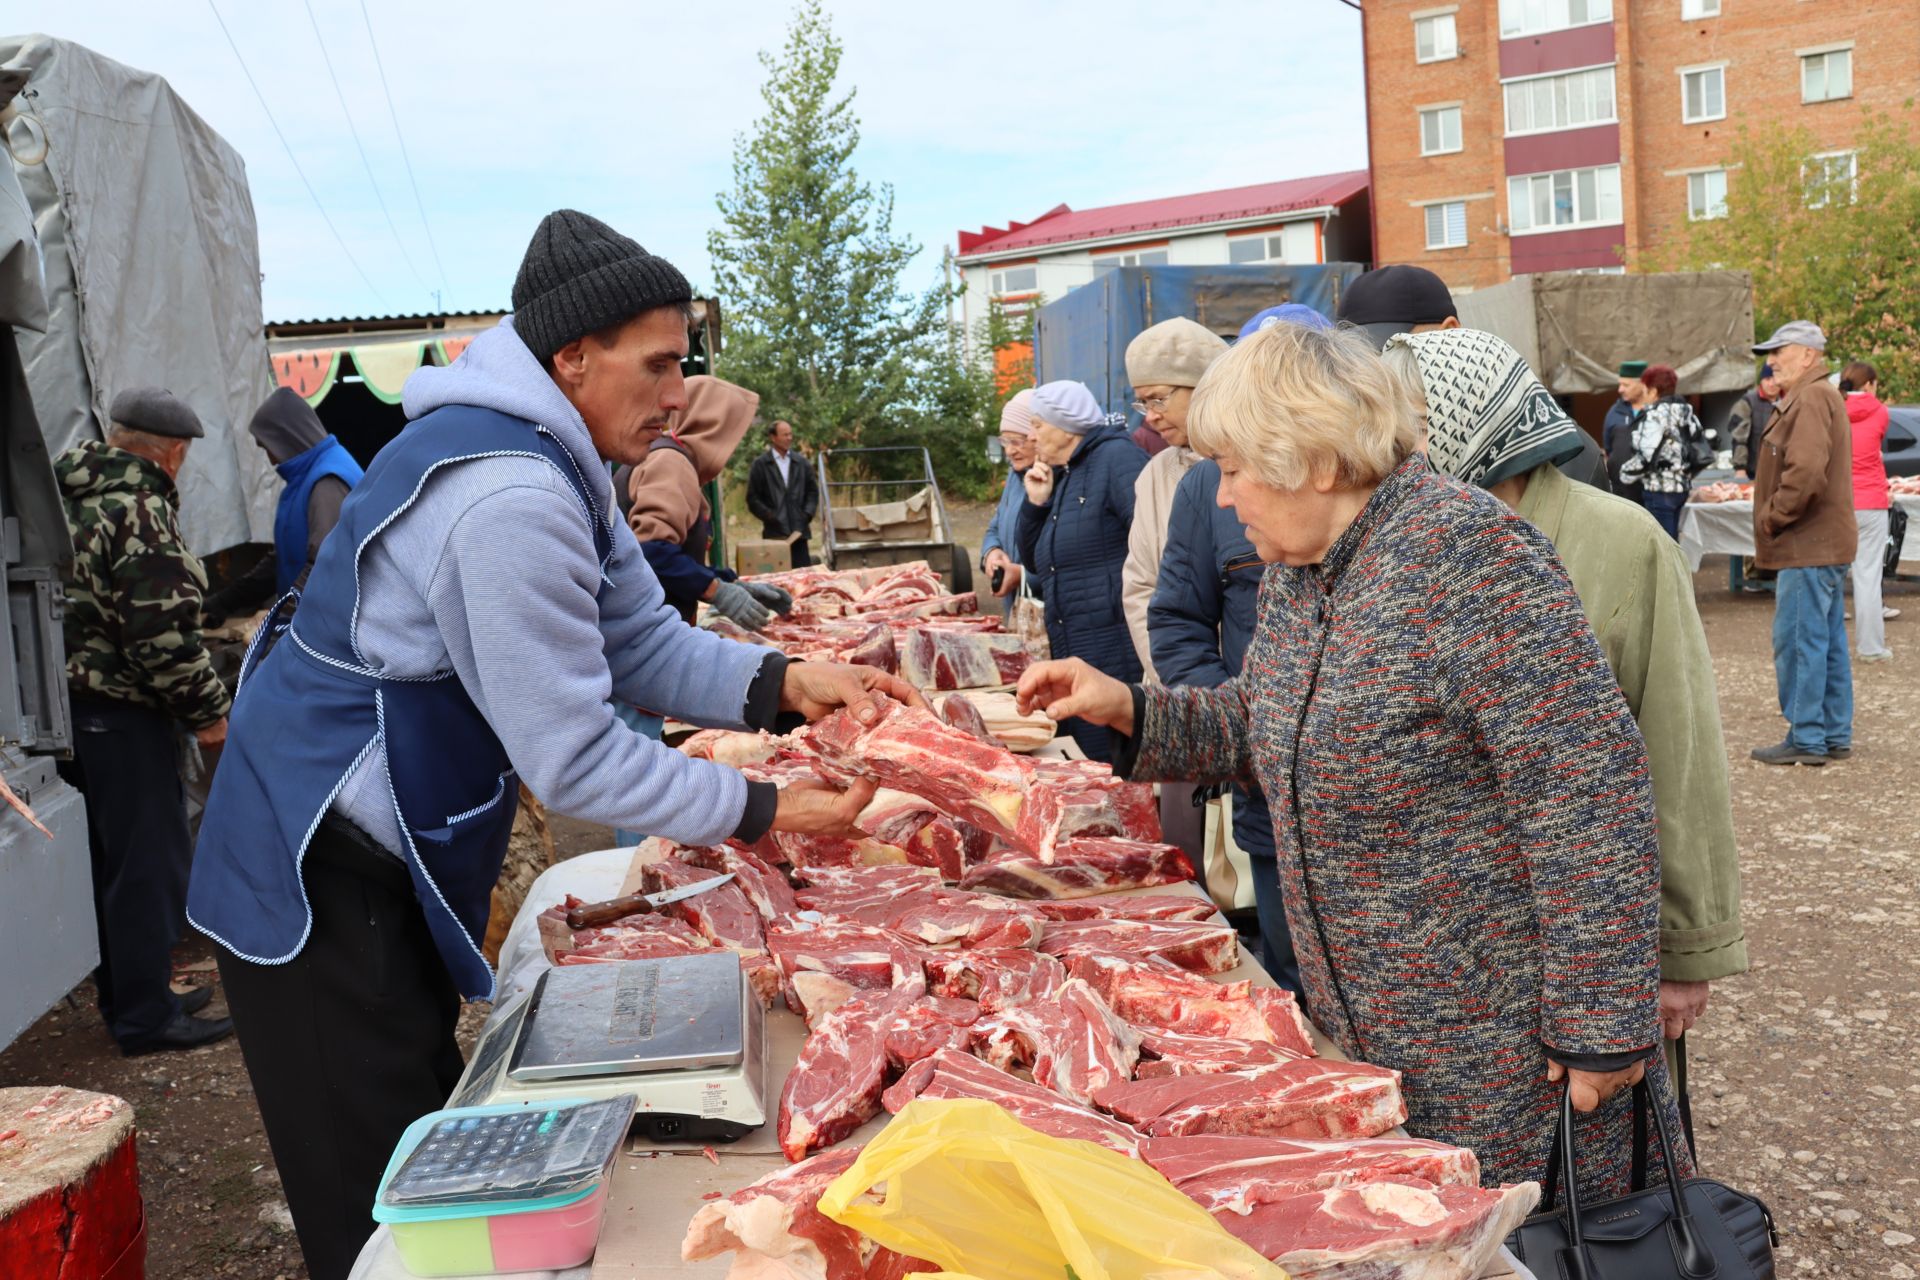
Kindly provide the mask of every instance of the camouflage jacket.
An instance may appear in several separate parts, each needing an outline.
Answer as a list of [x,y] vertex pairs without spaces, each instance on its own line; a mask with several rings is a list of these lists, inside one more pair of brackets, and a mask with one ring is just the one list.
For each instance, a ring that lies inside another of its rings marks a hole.
[[68,680],[71,689],[152,707],[193,729],[208,727],[226,715],[231,701],[201,641],[202,599],[207,583],[203,568],[185,546],[178,529],[174,483],[156,463],[99,442],[87,442],[59,456],[56,467],[75,551],[64,620]]

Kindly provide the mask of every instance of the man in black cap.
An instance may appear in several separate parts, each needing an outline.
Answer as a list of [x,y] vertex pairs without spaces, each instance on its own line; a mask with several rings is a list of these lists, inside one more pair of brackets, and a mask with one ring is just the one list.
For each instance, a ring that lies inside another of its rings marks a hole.
[[615,719],[614,701],[711,727],[770,729],[783,711],[816,719],[842,706],[873,723],[885,695],[922,702],[914,689],[873,668],[799,662],[686,625],[670,605],[615,502],[606,463],[638,464],[686,400],[681,364],[689,348],[690,286],[673,266],[599,220],[565,209],[541,220],[512,287],[513,315],[475,340],[452,366],[415,372],[402,393],[410,425],[374,458],[320,549],[290,625],[243,681],[229,743],[203,818],[188,903],[192,923],[210,937],[311,1280],[342,1280],[354,1267],[382,1170],[407,1123],[444,1103],[463,1067],[454,1034],[460,998],[493,999],[496,977],[481,948],[522,782],[553,811],[695,847],[754,842],[773,829],[847,836],[874,789],[780,788],[662,746]]
[[[1436,273],[1414,265],[1386,265],[1363,274],[1348,285],[1337,310],[1339,322],[1364,330],[1379,348],[1384,349],[1390,338],[1401,333],[1417,333],[1462,327],[1450,290]],[[1583,430],[1580,454],[1559,466],[1563,474],[1607,492],[1610,488],[1604,452]]]
[[1623,481],[1619,470],[1633,454],[1633,426],[1648,388],[1641,378],[1649,366],[1643,359],[1621,362],[1617,368],[1617,398],[1604,419],[1602,431],[1602,445],[1614,491],[1638,503],[1642,497],[1639,483]]
[[141,387],[114,398],[106,441],[84,443],[58,457],[56,466],[75,552],[73,576],[66,588],[64,630],[76,750],[59,772],[85,795],[100,958],[95,974],[100,1010],[125,1055],[194,1047],[229,1035],[231,1020],[194,1017],[212,997],[208,986],[180,998],[171,992],[171,951],[182,930],[192,848],[179,767],[179,725],[209,748],[224,741],[229,698],[200,640],[205,573],[178,533],[175,481],[191,442],[204,434],[194,410],[164,390]]

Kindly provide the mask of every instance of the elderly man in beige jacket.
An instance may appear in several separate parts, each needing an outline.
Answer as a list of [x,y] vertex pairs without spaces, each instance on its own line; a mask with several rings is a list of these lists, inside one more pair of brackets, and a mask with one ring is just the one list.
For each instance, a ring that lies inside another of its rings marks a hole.
[[1157,583],[1176,486],[1199,458],[1187,444],[1187,416],[1192,390],[1213,361],[1229,349],[1225,340],[1189,318],[1174,318],[1147,328],[1130,342],[1124,359],[1136,399],[1133,407],[1170,446],[1155,456],[1137,478],[1134,516],[1129,533],[1129,552],[1122,571],[1123,611],[1147,680],[1155,680],[1146,615]]

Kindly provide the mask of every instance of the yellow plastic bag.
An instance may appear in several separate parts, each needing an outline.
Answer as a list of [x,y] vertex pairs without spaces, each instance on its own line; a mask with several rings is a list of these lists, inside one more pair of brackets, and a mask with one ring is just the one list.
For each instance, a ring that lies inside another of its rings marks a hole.
[[1094,1143],[1056,1139],[1031,1131],[988,1100],[920,1100],[904,1109],[819,1199],[820,1212],[897,1252],[939,1264],[943,1280],[972,1276],[1000,1280],[1286,1280],[1286,1272],[1236,1239],[1150,1167]]

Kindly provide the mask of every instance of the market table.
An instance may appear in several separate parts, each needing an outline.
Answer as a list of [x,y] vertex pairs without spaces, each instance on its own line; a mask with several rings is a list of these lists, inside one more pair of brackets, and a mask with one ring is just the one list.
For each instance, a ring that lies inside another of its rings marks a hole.
[[[615,1164],[597,1253],[591,1265],[562,1271],[518,1273],[528,1280],[723,1280],[734,1262],[731,1254],[699,1262],[682,1262],[678,1250],[689,1222],[703,1204],[731,1193],[787,1165],[771,1122],[739,1143],[711,1147],[659,1147],[633,1136]],[[591,902],[613,897],[626,881],[635,849],[621,848],[585,854],[549,869],[533,884],[502,948],[499,986],[502,999],[532,986],[545,962],[536,920],[539,911],[569,893]],[[797,1058],[806,1033],[804,1020],[778,1003],[768,1014],[770,1107]],[[361,1253],[348,1280],[410,1280],[385,1226],[377,1228]],[[1274,987],[1273,979],[1243,950],[1239,967],[1218,977],[1223,983],[1245,979],[1260,987]],[[1534,1280],[1504,1252],[1482,1280]],[[892,1117],[881,1114],[844,1141],[856,1145],[872,1140]],[[1317,1028],[1311,1028],[1315,1047],[1322,1056],[1338,1059],[1345,1057]],[[1120,894],[1187,892],[1204,897],[1198,884],[1124,892]]]
[[[1690,502],[1682,509],[1679,542],[1691,569],[1697,572],[1705,554],[1752,556],[1755,549],[1753,522],[1754,503],[1749,499],[1715,503]],[[1920,565],[1920,539],[1911,530],[1920,526],[1910,524],[1910,534],[1904,543],[1901,564]],[[1896,495],[1893,500],[1907,513],[1910,521],[1920,521],[1920,496]]]

